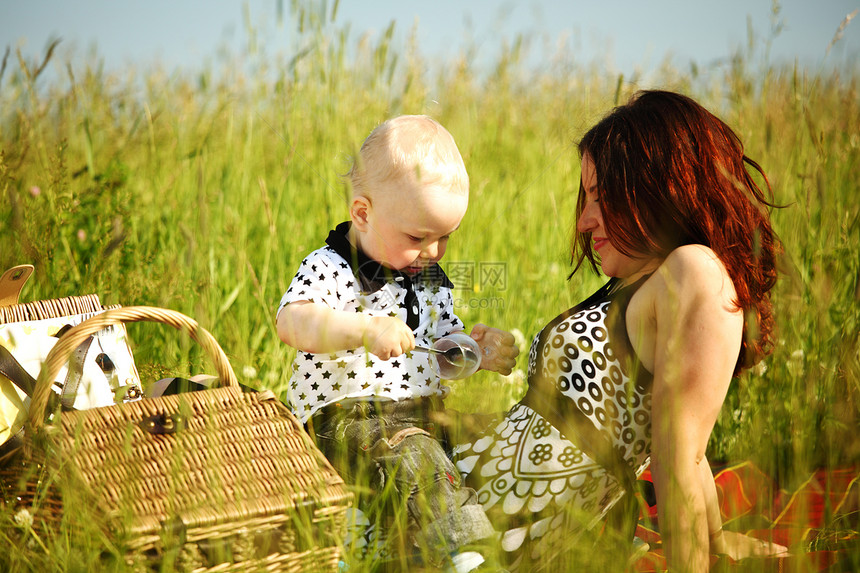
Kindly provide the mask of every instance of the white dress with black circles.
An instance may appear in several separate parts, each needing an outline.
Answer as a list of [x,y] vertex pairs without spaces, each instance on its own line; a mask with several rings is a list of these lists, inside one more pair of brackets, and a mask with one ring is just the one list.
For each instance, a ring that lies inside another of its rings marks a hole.
[[634,367],[635,359],[629,344],[623,319],[628,301],[642,281],[621,289],[614,279],[587,300],[555,318],[534,339],[529,354],[528,395],[508,411],[503,420],[469,442],[454,449],[454,460],[469,485],[474,488],[492,523],[502,532],[502,545],[505,552],[528,552],[533,559],[545,554],[557,543],[570,544],[571,535],[600,521],[630,485],[648,467],[651,442],[650,423],[651,375]]

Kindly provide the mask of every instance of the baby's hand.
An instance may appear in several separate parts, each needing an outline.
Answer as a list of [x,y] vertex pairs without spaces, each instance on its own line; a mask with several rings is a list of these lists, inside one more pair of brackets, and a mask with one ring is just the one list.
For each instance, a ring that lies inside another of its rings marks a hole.
[[479,323],[474,326],[470,335],[478,344],[481,348],[482,353],[481,368],[487,370],[498,372],[504,375],[510,374],[514,368],[519,350],[516,345],[514,336],[509,332],[487,326]]
[[414,336],[411,330],[402,320],[392,317],[371,317],[365,330],[363,337],[364,345],[370,352],[383,360],[398,356],[413,349],[415,345]]

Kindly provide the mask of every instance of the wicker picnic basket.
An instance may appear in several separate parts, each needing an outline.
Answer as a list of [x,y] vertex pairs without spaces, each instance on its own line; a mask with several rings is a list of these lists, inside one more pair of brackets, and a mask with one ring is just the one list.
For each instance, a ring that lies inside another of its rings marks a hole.
[[[191,571],[337,571],[341,551],[346,511],[352,499],[339,476],[306,435],[295,416],[270,392],[243,392],[224,353],[211,334],[183,314],[153,307],[123,307],[99,314],[65,333],[49,355],[38,378],[25,434],[25,460],[18,481],[18,503],[31,506],[36,523],[50,530],[78,531],[93,543],[93,526],[106,538],[103,551],[142,571],[165,567]],[[82,339],[108,325],[142,321],[159,322],[187,332],[211,358],[221,381],[218,388],[148,399],[89,410],[57,413],[46,423],[50,381]]]

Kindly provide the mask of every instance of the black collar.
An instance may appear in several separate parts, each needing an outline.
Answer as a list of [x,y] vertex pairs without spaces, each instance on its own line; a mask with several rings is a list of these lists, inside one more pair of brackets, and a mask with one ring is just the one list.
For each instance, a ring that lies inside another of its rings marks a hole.
[[360,282],[362,290],[365,294],[374,292],[380,289],[388,282],[396,282],[411,292],[413,285],[435,285],[447,288],[455,288],[439,265],[435,264],[419,273],[412,275],[393,269],[384,266],[367,256],[359,247],[352,245],[349,241],[348,236],[351,223],[347,221],[340,224],[330,232],[326,240],[326,244],[347,261],[353,272]]

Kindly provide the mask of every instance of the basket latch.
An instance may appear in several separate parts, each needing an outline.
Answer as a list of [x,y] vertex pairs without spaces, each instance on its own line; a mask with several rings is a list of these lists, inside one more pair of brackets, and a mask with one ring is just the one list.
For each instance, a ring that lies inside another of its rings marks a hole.
[[172,434],[186,428],[188,423],[186,417],[178,413],[160,413],[144,418],[140,423],[141,428],[146,431],[153,434]]

